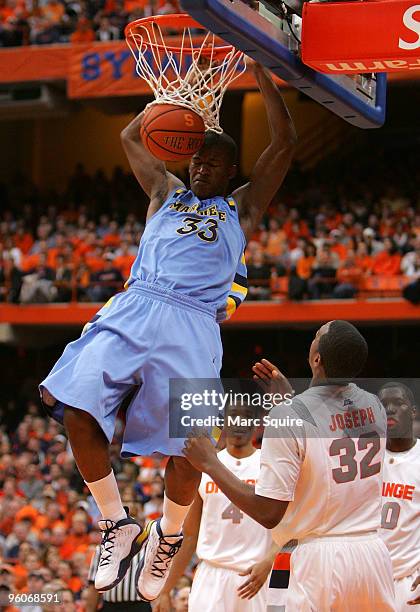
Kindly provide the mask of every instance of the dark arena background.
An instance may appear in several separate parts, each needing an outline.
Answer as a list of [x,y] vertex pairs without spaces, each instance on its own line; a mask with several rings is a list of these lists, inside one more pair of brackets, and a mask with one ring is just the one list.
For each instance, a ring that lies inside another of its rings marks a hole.
[[[119,77],[112,76],[104,54],[114,53],[114,58],[126,48],[122,35],[125,23],[154,11],[176,12],[178,1],[161,2],[140,0],[17,2],[6,0],[0,3],[0,588],[2,593],[59,593],[64,603],[29,608],[34,612],[45,610],[89,612],[100,608],[87,577],[91,560],[99,541],[98,512],[78,472],[63,428],[46,417],[39,401],[38,384],[46,376],[67,343],[75,339],[105,301],[123,288],[144,230],[147,199],[133,177],[120,143],[120,132],[151,99],[150,91],[133,76],[133,58],[124,56]],[[290,172],[247,247],[249,297],[222,329],[224,356],[222,375],[229,378],[250,378],[252,365],[265,356],[290,377],[310,377],[307,352],[318,327],[331,319],[353,321],[369,343],[369,358],[362,377],[417,378],[420,349],[420,147],[420,72],[413,71],[389,76],[386,123],[381,129],[362,130],[347,123],[283,81],[278,81],[297,129],[298,143]],[[233,182],[233,188],[247,181],[254,163],[270,139],[263,101],[251,74],[224,95],[220,125],[239,143],[238,175]],[[122,498],[141,521],[161,516],[164,460],[148,457],[122,461],[118,454],[125,417],[123,409],[112,447],[112,460]],[[177,594],[190,583],[195,561],[172,594],[172,610],[188,610]],[[187,165],[170,164],[170,169],[187,181]],[[15,612],[26,607],[8,606],[3,598],[0,609]],[[80,83],[78,76],[87,68],[91,77]]]

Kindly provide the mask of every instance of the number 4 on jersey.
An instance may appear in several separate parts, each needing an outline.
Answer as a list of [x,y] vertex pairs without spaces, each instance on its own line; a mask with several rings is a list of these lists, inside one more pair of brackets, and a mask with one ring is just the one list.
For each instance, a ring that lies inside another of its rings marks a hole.
[[221,516],[223,520],[231,520],[235,524],[239,524],[241,520],[243,517],[243,513],[232,503],[230,503],[223,512]]

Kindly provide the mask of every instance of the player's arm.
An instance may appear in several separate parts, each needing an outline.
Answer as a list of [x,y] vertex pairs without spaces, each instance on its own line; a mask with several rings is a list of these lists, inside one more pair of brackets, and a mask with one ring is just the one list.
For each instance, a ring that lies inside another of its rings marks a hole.
[[193,466],[197,469],[208,474],[225,495],[239,508],[260,524],[269,529],[274,528],[281,520],[287,509],[289,503],[256,494],[253,486],[241,481],[227,468],[218,459],[216,450],[207,436],[201,435],[188,438],[183,449],[183,453]]
[[121,139],[123,147],[133,172],[137,180],[150,199],[150,204],[148,209],[147,218],[151,217],[163,204],[172,190],[179,186],[183,186],[183,182],[174,175],[167,171],[164,163],[153,156],[149,152],[143,145],[140,135],[140,129],[144,114],[144,110],[128,124],[121,133]]
[[95,588],[93,583],[89,583],[87,590],[86,608],[86,612],[96,612],[101,596],[99,592]]
[[196,549],[201,519],[203,503],[198,492],[184,522],[183,529],[183,534],[184,538],[180,549],[177,555],[175,556],[169,572],[168,577],[163,590],[154,608],[154,612],[163,612],[167,609],[166,605],[170,602],[170,593],[184,573]]
[[243,572],[240,573],[241,576],[249,576],[245,582],[241,584],[237,591],[240,598],[245,599],[251,599],[256,595],[265,583],[272,569],[275,558],[280,550],[279,546],[275,543],[273,541],[270,550],[262,561],[256,563]]
[[[413,599],[408,600],[407,604],[412,606],[416,605],[420,605],[420,593],[417,597],[416,595]],[[411,587],[411,591],[415,591],[420,585],[420,575],[418,576],[417,576],[413,583]]]
[[268,119],[271,137],[271,142],[257,161],[253,169],[249,182],[235,191],[233,195],[238,205],[241,226],[248,240],[261,220],[264,213],[280,187],[289,168],[294,151],[296,140],[296,132],[291,118],[278,88],[274,82],[269,71],[259,64],[254,63],[253,67],[256,79],[264,100]]

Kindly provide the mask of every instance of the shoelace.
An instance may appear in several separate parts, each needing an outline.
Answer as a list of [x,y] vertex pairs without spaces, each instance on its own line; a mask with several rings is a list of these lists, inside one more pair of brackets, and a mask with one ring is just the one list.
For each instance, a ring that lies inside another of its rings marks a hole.
[[[170,561],[175,555],[178,551],[182,544],[182,540],[172,544],[168,542],[162,537],[156,553],[156,561],[152,564],[151,573],[154,577],[158,578],[162,578],[167,570]],[[163,566],[164,567],[159,567],[159,564]]]
[[119,528],[115,522],[108,519],[104,520],[105,525],[105,529],[103,531],[103,535],[101,545],[101,552],[99,566],[100,567],[110,564],[110,560],[115,543],[116,532]]

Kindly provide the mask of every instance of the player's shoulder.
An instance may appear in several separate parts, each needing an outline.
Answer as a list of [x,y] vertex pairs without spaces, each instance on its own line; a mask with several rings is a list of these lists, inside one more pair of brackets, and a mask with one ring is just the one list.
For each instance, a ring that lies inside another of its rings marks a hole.
[[[414,445],[409,451],[405,453],[405,457],[407,461],[409,461],[412,465],[412,463],[416,464],[420,464],[420,440],[418,439],[417,439]],[[387,453],[391,454],[388,450]],[[420,471],[419,473],[419,478],[420,476]]]
[[399,469],[403,464],[404,468],[408,467],[416,474],[419,481],[420,481],[420,440],[417,440],[414,446],[409,451],[401,452],[395,452],[385,449],[385,454],[386,460],[384,464],[384,468],[386,472],[392,472]]
[[218,457],[221,461],[226,458],[229,454],[227,450],[227,448],[223,448],[223,449],[218,451],[217,454]]
[[178,182],[173,181],[169,186],[167,194],[166,201],[170,201],[176,199],[182,200],[186,197],[190,197],[194,194],[180,181]]

